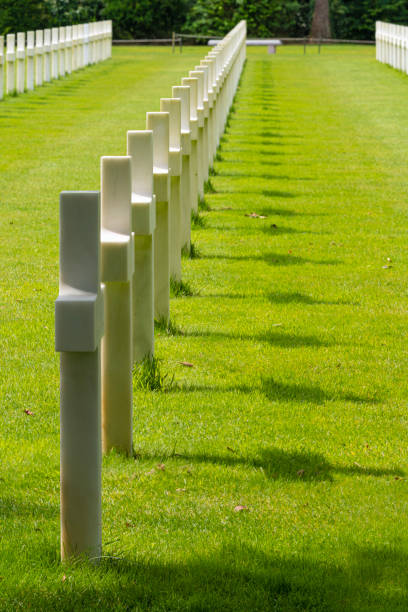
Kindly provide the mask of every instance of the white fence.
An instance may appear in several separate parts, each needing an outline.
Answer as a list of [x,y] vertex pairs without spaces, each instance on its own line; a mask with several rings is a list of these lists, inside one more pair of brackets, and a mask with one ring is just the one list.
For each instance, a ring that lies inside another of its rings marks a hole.
[[376,59],[381,62],[389,65],[408,74],[408,27],[399,25],[381,22],[376,22]]
[[96,22],[56,28],[18,33],[0,37],[0,100],[4,97],[5,93],[9,95],[21,94],[26,90],[30,91],[46,82],[62,77],[82,67],[99,62],[111,57],[112,39],[112,21],[107,21]]
[[192,211],[196,211],[229,113],[246,56],[246,23],[242,20],[172,91],[172,98],[160,99],[160,112],[147,112],[145,130],[127,132],[127,155],[101,158],[101,192],[64,192],[60,199],[60,292],[55,305],[56,348],[60,353],[61,410],[61,558],[83,554],[98,558],[101,553],[101,453],[113,448],[131,455],[132,449],[132,364],[154,354],[154,318],[169,321],[170,278],[181,280],[181,248],[190,248],[190,224]]

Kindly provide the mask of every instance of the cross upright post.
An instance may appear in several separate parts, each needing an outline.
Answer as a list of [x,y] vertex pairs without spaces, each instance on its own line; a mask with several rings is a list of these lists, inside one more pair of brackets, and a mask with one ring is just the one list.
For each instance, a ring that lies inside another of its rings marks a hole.
[[16,90],[18,94],[24,93],[25,81],[25,33],[20,31],[17,35],[17,71],[16,86]]
[[51,69],[52,79],[58,79],[59,73],[59,31],[58,27],[53,27],[51,33]]
[[72,40],[73,30],[73,26],[67,26],[66,29],[65,52],[65,69],[67,74],[71,74],[72,70],[72,49],[73,45]]
[[161,98],[160,103],[160,111],[169,113],[169,152],[170,186],[169,219],[170,276],[177,281],[181,281],[181,249],[180,244],[181,240],[180,236],[181,232],[181,175],[182,166],[181,143],[181,100],[174,98]]
[[203,95],[204,81],[203,72],[195,70],[189,72],[189,77],[197,79],[197,99],[196,108],[198,132],[197,145],[197,180],[198,194],[199,198],[203,198],[204,194],[204,180],[205,168],[204,170],[206,152],[205,147],[205,119],[203,101]]
[[45,29],[44,32],[44,82],[50,82],[51,78],[51,29]]
[[180,251],[184,248],[190,250],[191,232],[191,170],[190,166],[191,144],[190,119],[190,86],[173,86],[172,91],[173,97],[181,99],[181,153],[182,157],[181,174],[181,192],[180,215]]
[[190,161],[191,177],[190,181],[191,187],[190,191],[191,199],[191,211],[198,211],[198,129],[197,104],[197,78],[182,78],[182,85],[190,87],[190,105],[189,114],[190,136]]
[[153,190],[156,197],[156,224],[154,244],[154,285],[155,307],[155,318],[168,324],[170,313],[170,265],[169,242],[169,205],[170,193],[169,170],[169,114],[165,112],[147,112],[146,117],[146,129],[153,131],[153,176],[154,186]]
[[100,203],[99,192],[62,192],[60,198],[60,272],[59,295],[55,304],[55,348],[60,354],[60,436],[61,454],[60,458],[61,500],[61,560],[84,555],[97,559],[101,554],[101,378],[100,341],[103,334],[103,298],[100,279]]
[[101,157],[101,277],[104,284],[105,332],[102,341],[102,448],[105,453],[115,449],[128,455],[132,455],[132,325],[131,282],[133,274],[133,248],[131,232],[131,160],[129,156]]
[[127,131],[127,152],[131,159],[132,179],[132,193],[131,197],[132,213],[132,228],[134,244],[134,265],[132,305],[133,315],[133,359],[137,364],[147,357],[153,357],[154,353],[154,238],[156,223],[156,200],[153,191],[153,132],[149,130]]
[[15,34],[7,34],[7,51],[6,55],[7,65],[7,80],[6,89],[8,95],[12,94],[16,91],[15,76],[15,61],[16,57],[15,48]]
[[59,67],[58,72],[60,76],[64,77],[66,72],[65,54],[66,48],[66,27],[60,27],[59,30]]
[[27,59],[26,72],[26,86],[28,91],[34,90],[34,56],[35,52],[34,39],[34,35],[35,35],[34,31],[28,31],[27,34],[27,44],[26,55]]
[[4,96],[4,37],[2,34],[0,37],[0,101]]

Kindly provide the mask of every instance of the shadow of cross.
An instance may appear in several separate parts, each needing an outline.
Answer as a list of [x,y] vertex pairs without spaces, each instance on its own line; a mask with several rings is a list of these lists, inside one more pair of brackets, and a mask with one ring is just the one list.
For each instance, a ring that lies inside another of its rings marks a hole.
[[[224,466],[246,466],[250,468],[262,468],[266,476],[271,479],[290,481],[333,481],[335,474],[341,474],[355,476],[380,477],[404,477],[405,473],[397,466],[388,467],[364,466],[355,462],[351,465],[345,465],[329,462],[323,454],[310,451],[287,450],[275,447],[261,448],[252,456],[241,456],[230,448],[228,454],[196,453],[174,453],[172,456],[185,462],[196,464],[210,464]],[[142,453],[138,458],[162,461],[164,457]]]

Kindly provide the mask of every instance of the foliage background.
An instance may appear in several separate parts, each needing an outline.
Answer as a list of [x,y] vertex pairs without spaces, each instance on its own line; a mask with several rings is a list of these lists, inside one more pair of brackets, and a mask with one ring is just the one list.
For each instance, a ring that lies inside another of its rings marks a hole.
[[[240,19],[247,19],[249,35],[260,37],[278,36],[301,37],[308,34],[315,0],[42,0],[2,0],[0,4],[0,33],[14,32],[103,19],[112,19],[114,26],[114,38],[156,38],[169,36],[172,31],[219,35],[224,34]],[[376,19],[408,25],[408,0],[331,0],[331,16],[333,36],[337,38],[354,39],[373,39]]]

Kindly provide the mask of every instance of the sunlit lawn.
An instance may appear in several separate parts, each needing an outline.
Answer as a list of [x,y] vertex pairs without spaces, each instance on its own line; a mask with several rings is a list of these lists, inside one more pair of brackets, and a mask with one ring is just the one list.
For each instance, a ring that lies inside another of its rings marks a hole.
[[407,235],[408,77],[375,62],[373,48],[326,48],[321,51],[290,47],[271,57],[264,48],[251,50],[211,181],[214,193],[207,193],[203,227],[192,230],[198,259],[183,259],[183,277],[193,290],[193,296],[172,299],[172,334],[159,331],[155,349],[168,385],[162,392],[135,391],[134,412],[135,457],[129,460],[114,454],[103,460],[103,537],[105,558],[97,565],[59,565],[59,452],[58,359],[53,347],[53,312],[58,282],[58,193],[63,189],[98,189],[99,156],[124,154],[126,129],[143,129],[146,110],[159,110],[159,103],[207,51],[196,47],[172,56],[169,49],[115,49],[114,59],[20,97],[0,101],[0,402],[0,609],[67,610],[95,609],[171,611],[407,610],[408,606],[407,462]]

